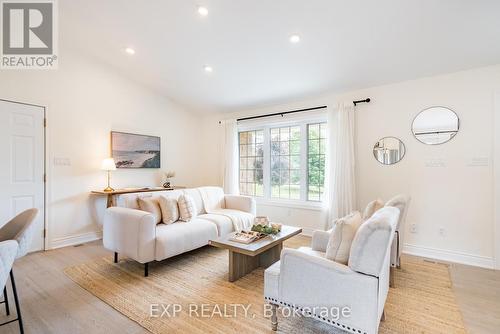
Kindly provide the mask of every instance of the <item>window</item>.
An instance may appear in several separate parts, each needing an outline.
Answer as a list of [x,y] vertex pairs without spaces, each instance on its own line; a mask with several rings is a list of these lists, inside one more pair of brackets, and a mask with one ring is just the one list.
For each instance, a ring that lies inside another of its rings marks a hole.
[[325,163],[327,138],[326,122],[315,121],[317,122],[296,122],[278,123],[274,125],[266,125],[239,132],[239,148],[240,156],[239,177],[240,193],[244,195],[256,196],[274,200],[305,201],[321,202],[324,198]]
[[300,181],[301,166],[300,161],[300,137],[301,130],[299,126],[292,127],[283,127],[271,129],[271,198],[300,199],[300,192],[301,188]]
[[311,201],[319,201],[323,200],[324,187],[325,171],[326,145],[326,123],[317,123],[315,124],[308,124],[308,185],[307,198]]
[[263,177],[263,152],[264,130],[256,130],[254,131],[239,132],[239,153],[240,159],[239,170],[240,178],[239,176],[240,193],[244,195],[257,196],[264,196]]

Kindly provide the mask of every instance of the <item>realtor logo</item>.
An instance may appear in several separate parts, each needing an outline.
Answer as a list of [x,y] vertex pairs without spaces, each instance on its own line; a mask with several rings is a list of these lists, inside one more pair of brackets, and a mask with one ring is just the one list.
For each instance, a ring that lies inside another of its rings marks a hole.
[[1,69],[51,69],[57,67],[57,52],[56,19],[55,3],[54,0],[37,1],[38,0],[26,1],[5,0],[1,2],[2,33],[1,31],[2,43]]

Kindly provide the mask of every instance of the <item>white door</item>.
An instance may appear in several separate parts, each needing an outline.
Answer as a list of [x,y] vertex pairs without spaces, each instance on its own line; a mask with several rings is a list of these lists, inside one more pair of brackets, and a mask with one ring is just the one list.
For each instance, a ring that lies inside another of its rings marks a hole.
[[0,100],[0,226],[2,226],[15,215],[29,208],[38,208],[40,212],[36,220],[36,230],[31,247],[32,251],[44,249],[44,239],[43,235],[44,227],[44,175],[45,171],[44,162],[45,157],[44,150],[45,145],[44,128],[45,109],[42,107]]

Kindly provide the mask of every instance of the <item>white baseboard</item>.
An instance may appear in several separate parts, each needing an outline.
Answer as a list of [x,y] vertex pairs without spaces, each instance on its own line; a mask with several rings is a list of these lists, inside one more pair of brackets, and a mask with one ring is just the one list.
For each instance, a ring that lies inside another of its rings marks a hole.
[[49,249],[53,249],[71,246],[75,245],[89,242],[101,239],[102,237],[102,231],[96,231],[94,232],[89,232],[77,235],[70,236],[61,238],[58,238],[51,240]]
[[438,260],[480,267],[491,269],[494,269],[495,265],[495,258],[489,257],[474,255],[458,252],[439,249],[427,247],[408,244],[405,244],[403,248],[403,253]]

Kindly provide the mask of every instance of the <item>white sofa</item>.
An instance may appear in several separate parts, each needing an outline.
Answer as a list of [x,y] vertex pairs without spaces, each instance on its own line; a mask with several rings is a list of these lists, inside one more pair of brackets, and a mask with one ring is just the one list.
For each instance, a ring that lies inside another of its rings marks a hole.
[[[327,259],[325,254],[329,238],[329,232],[317,231],[313,234],[312,247],[302,247],[298,249],[283,249],[280,261],[265,270],[265,281],[264,294],[266,302],[271,304],[273,314],[271,318],[273,331],[277,329],[277,307],[291,307],[306,315],[351,333],[362,334],[376,334],[378,330],[389,288],[390,249],[399,216],[399,209],[392,207],[386,207],[379,210],[359,227],[352,244],[347,266]],[[323,313],[324,308],[341,308],[349,307],[351,316],[337,317],[335,312]]]
[[[116,206],[106,209],[103,222],[103,243],[105,248],[115,252],[115,263],[119,253],[145,265],[145,276],[148,276],[148,263],[152,261],[159,261],[207,245],[209,240],[233,232],[237,227],[234,220],[252,221],[256,211],[256,206],[254,198],[243,196],[225,195],[222,189],[217,187],[203,187],[190,189],[119,195],[116,200]],[[177,222],[167,225],[162,223],[156,224],[154,217],[151,213],[139,210],[138,197],[149,197],[164,196],[178,199],[181,194],[189,194],[194,200],[197,213],[195,218],[188,222]]]

